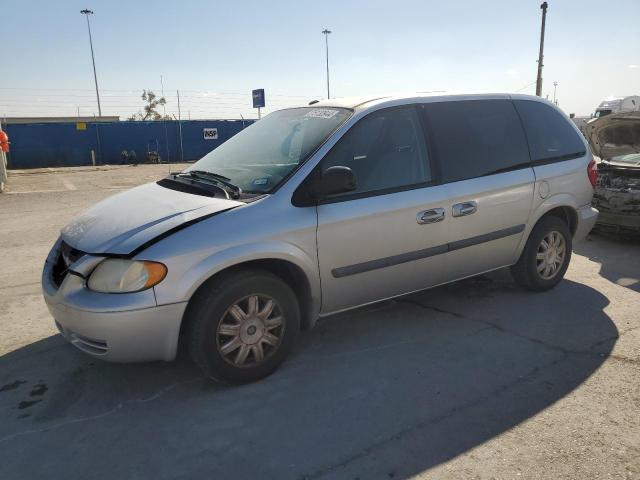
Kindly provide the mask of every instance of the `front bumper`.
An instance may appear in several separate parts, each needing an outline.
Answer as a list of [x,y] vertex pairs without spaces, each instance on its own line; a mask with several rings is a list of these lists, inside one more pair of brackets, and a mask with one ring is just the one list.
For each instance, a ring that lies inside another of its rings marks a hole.
[[52,275],[53,261],[57,255],[56,246],[45,263],[42,278],[42,285],[44,300],[61,334],[76,347],[88,354],[107,361],[120,362],[132,362],[161,360],[170,361],[175,358],[181,322],[186,306],[186,302],[157,306],[153,289],[129,294],[107,294],[92,292],[86,288],[84,278],[69,272],[58,286],[54,283]]
[[605,212],[601,212],[598,218],[597,224],[602,226],[629,230],[640,231],[640,215],[631,215],[617,214]]
[[586,205],[577,209],[578,221],[576,231],[573,238],[573,242],[577,242],[583,240],[593,228],[598,218],[599,214],[598,210],[594,208],[590,205]]
[[161,360],[170,361],[175,358],[181,321],[186,304],[182,303],[151,308],[118,312],[95,312],[80,310],[61,303],[54,304],[46,302],[60,332],[70,343],[86,353],[107,361],[118,362],[135,362]]

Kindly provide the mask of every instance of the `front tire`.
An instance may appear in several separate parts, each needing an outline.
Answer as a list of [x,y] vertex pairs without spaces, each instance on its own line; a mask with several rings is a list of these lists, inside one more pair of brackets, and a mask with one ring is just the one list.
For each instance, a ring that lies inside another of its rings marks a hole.
[[256,381],[269,375],[284,361],[292,349],[300,329],[300,318],[298,301],[291,288],[278,277],[266,271],[250,269],[241,269],[221,276],[203,285],[192,299],[187,315],[190,353],[193,359],[207,377],[226,383],[238,384]]
[[549,216],[543,218],[536,224],[531,233],[519,260],[511,269],[512,276],[517,283],[524,288],[534,291],[544,291],[553,288],[562,280],[570,262],[572,249],[572,235],[566,223],[557,217]]

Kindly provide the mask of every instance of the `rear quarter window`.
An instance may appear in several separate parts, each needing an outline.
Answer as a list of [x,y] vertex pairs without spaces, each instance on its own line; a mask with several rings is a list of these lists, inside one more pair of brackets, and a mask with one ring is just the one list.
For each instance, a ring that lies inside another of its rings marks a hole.
[[444,183],[459,181],[530,166],[530,159],[525,135],[518,115],[511,100],[501,100],[477,100],[430,103],[424,105],[430,139],[440,164],[442,179]]
[[526,100],[515,100],[514,104],[522,120],[527,137],[532,161],[539,163],[558,161],[582,156],[586,153],[584,144],[579,135],[567,119],[551,106],[541,102]]

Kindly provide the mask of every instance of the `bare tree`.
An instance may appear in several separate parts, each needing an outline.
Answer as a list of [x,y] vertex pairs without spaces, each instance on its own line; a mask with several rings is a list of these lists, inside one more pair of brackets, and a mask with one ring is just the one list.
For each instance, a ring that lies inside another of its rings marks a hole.
[[[137,120],[141,121],[150,120],[162,120],[164,117],[157,110],[158,107],[166,104],[166,101],[164,97],[158,97],[152,90],[144,90],[140,98],[146,103],[143,108],[142,112],[137,112],[127,119],[133,121]],[[167,114],[166,119],[172,119]]]

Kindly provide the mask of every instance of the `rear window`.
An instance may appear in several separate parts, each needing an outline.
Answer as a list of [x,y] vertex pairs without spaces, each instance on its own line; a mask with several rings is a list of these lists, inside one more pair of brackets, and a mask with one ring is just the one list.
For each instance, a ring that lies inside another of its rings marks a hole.
[[539,162],[555,161],[579,157],[585,154],[585,147],[579,135],[574,129],[571,123],[556,110],[550,106],[540,102],[525,100],[515,100],[514,103],[523,123],[527,136],[532,162]]
[[445,183],[458,181],[529,166],[530,162],[529,153],[523,129],[512,102],[508,100],[473,100],[471,101],[441,102],[426,104],[425,109],[431,141],[440,163],[442,179]]

